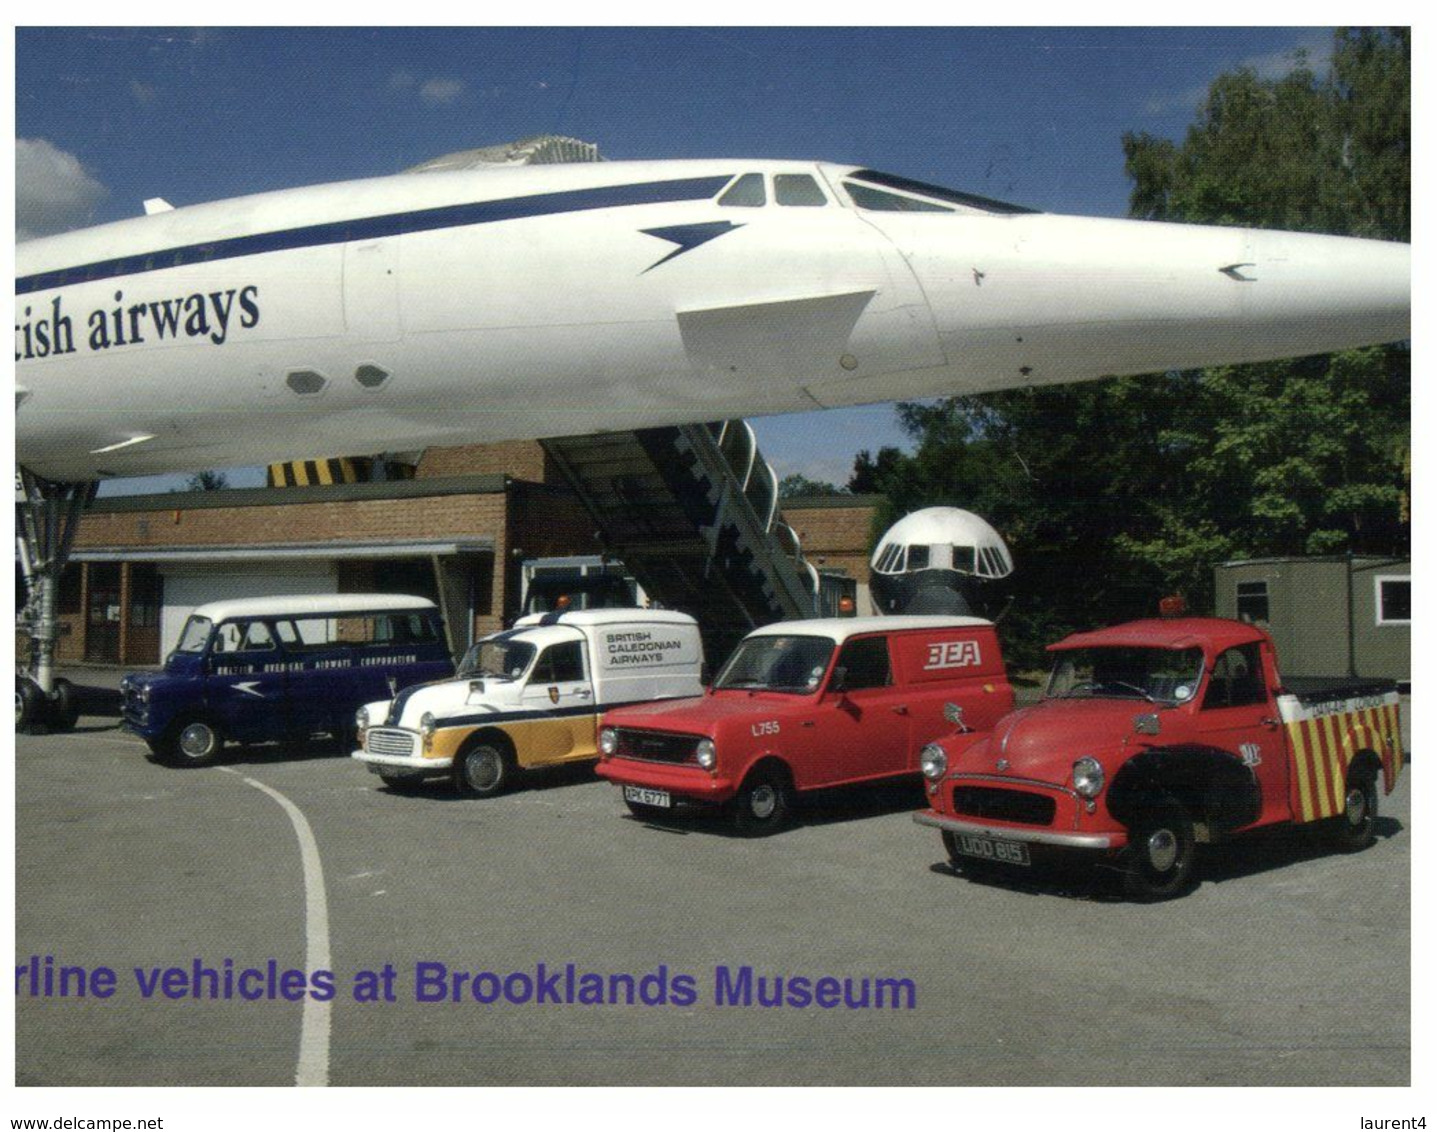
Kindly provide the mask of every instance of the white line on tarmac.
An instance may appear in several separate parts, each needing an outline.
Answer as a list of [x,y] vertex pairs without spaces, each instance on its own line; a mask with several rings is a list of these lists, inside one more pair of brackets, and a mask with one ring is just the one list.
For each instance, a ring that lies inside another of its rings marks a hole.
[[[300,809],[284,795],[265,784],[227,767],[219,767],[222,771],[241,777],[242,781],[272,797],[285,811],[292,824],[299,842],[303,867],[306,909],[306,972],[311,975],[317,970],[331,970],[328,918],[324,879],[318,848],[310,826]],[[329,1058],[331,1019],[331,1003],[307,995],[303,1004],[299,1051],[295,1080],[296,1086],[327,1086],[329,1082]]]

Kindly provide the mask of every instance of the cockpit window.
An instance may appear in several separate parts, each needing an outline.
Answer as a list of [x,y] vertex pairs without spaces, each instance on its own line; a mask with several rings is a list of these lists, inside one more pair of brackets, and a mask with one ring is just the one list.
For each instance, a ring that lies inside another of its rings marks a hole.
[[718,197],[719,205],[734,207],[763,207],[766,203],[766,195],[763,175],[758,173],[749,173],[740,176]]
[[953,209],[938,203],[884,191],[852,181],[845,181],[844,186],[850,197],[859,208],[867,210],[880,211],[937,212],[952,213]]
[[[853,186],[849,182],[856,181],[953,204],[994,214],[1005,215],[1032,214],[1040,210],[951,189],[872,170],[865,170],[854,172],[844,184],[852,194]],[[861,207],[868,207],[859,202],[855,196],[855,202]]]
[[827,199],[813,177],[806,174],[775,174],[774,179],[774,191],[777,204],[785,206],[815,207],[826,205]]

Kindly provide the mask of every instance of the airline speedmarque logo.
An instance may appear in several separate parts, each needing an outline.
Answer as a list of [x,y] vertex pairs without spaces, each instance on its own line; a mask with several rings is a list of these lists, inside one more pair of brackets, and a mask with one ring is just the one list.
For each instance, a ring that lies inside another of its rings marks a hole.
[[[114,306],[92,310],[81,318],[89,333],[79,340],[92,352],[162,340],[208,338],[215,346],[224,344],[232,328],[251,329],[261,320],[256,284],[221,291],[201,292],[162,299],[127,302],[122,291],[114,292]],[[64,309],[62,296],[55,296],[48,311],[34,312],[30,306],[23,307],[23,320],[15,324],[15,361],[19,361],[78,352],[74,321]]]
[[640,230],[645,234],[677,244],[674,250],[645,269],[645,273],[718,237],[744,226],[729,221],[720,221]]

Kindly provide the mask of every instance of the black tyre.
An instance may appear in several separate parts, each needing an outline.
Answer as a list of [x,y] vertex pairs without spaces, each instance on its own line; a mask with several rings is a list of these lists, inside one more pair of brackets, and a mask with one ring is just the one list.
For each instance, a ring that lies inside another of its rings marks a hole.
[[150,739],[146,741],[145,757],[149,762],[162,765],[167,764],[169,760],[168,753],[168,742],[162,739]]
[[730,804],[735,826],[745,836],[767,836],[787,826],[791,816],[791,788],[788,782],[773,771],[759,770],[750,775]]
[[48,721],[48,700],[38,685],[28,677],[17,677],[16,688],[16,729],[23,733],[39,727]]
[[80,715],[80,703],[79,692],[71,682],[63,678],[56,678],[50,704],[50,723],[56,730],[67,731],[73,730],[77,723]]
[[514,785],[518,772],[512,751],[495,740],[484,740],[469,746],[460,753],[454,764],[454,782],[462,793],[477,797],[490,797],[500,794]]
[[224,744],[224,737],[218,726],[210,721],[202,719],[194,719],[179,723],[171,730],[165,750],[164,762],[173,767],[204,767],[213,765],[220,759]]
[[1130,842],[1122,857],[1124,893],[1129,899],[1140,902],[1155,902],[1170,899],[1183,893],[1190,884],[1194,868],[1196,849],[1192,823],[1186,811],[1175,803],[1160,803],[1129,828]]
[[1377,770],[1370,764],[1363,764],[1350,770],[1346,787],[1344,810],[1331,824],[1331,839],[1336,848],[1344,852],[1358,852],[1374,844],[1378,805]]

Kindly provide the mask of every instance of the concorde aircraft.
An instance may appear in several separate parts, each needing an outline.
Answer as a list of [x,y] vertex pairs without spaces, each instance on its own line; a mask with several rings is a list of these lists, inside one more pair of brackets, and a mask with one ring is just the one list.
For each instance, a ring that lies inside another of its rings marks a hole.
[[[25,243],[16,249],[16,447],[37,529],[58,529],[62,510],[77,511],[81,485],[108,477],[693,422],[1294,356],[1403,339],[1410,333],[1409,246],[1326,236],[1054,215],[861,167],[806,161],[729,159],[474,166],[440,160],[405,174],[274,192],[182,208],[147,201],[147,215]],[[64,559],[62,538],[27,552],[42,582]],[[39,615],[36,679],[48,690],[50,620]]]

